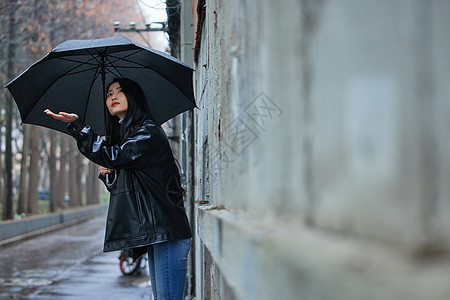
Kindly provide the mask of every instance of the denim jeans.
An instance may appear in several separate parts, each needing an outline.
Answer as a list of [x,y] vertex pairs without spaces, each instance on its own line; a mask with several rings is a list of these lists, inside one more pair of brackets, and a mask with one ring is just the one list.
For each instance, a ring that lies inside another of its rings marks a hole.
[[185,282],[186,278],[187,258],[191,243],[191,238],[172,241],[155,244],[148,247],[148,257],[150,277],[153,296],[155,300],[182,300]]

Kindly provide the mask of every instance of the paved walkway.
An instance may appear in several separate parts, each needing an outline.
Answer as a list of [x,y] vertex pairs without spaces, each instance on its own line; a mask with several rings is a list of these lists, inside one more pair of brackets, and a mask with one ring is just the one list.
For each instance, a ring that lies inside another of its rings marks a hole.
[[114,299],[151,299],[151,290],[147,271],[137,276],[123,276],[119,268],[118,252],[106,253],[101,252],[104,231],[105,215],[100,215],[86,222],[7,246],[2,246],[0,250],[0,299],[89,299],[107,300]]

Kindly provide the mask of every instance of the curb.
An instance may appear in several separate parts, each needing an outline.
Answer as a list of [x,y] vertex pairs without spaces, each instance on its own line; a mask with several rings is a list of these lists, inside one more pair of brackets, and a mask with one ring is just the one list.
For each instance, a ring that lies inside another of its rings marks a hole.
[[0,246],[16,242],[25,239],[34,237],[46,233],[57,230],[83,222],[84,222],[92,218],[93,216],[105,213],[107,209],[108,205],[97,205],[56,213],[48,214],[40,216],[35,216],[21,220],[13,220],[0,222]]

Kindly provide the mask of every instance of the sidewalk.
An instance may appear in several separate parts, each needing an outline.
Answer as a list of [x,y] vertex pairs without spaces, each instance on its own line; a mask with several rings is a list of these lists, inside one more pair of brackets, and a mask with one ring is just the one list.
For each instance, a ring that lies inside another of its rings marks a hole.
[[119,252],[102,253],[106,213],[100,215],[94,216],[85,222],[6,245],[0,247],[0,299],[14,299],[77,300],[81,299],[98,300],[123,299],[127,300],[142,299],[151,299],[151,290],[148,273],[145,268],[144,274],[136,276],[123,276],[119,267]]
[[149,281],[148,273],[134,276],[123,276],[120,272],[119,267],[118,252],[110,253],[95,253],[88,259],[66,271],[63,278],[39,290],[38,294],[30,295],[29,299],[40,299],[44,300],[52,299],[75,300],[85,299],[94,300],[110,300],[115,299],[126,300],[143,299],[147,300],[151,299],[151,287]]

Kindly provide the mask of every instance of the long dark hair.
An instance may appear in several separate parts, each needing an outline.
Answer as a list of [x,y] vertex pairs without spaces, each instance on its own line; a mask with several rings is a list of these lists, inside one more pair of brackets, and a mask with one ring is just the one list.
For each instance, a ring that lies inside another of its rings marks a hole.
[[[138,83],[130,79],[124,78],[114,78],[109,84],[106,90],[114,83],[118,82],[127,100],[128,104],[127,111],[121,123],[119,123],[120,118],[111,115],[106,106],[106,140],[109,145],[122,145],[126,140],[129,135],[139,127],[140,127],[145,118],[151,117],[151,115],[144,92]],[[174,158],[177,170],[177,174],[171,179],[166,188],[170,190],[166,191],[172,194],[175,192],[181,199],[175,200],[171,198],[173,203],[178,207],[186,194],[186,191],[181,184],[181,180],[179,172],[180,168],[178,161]]]
[[[108,86],[107,91],[113,83],[118,83],[127,99],[128,105],[127,111],[121,123],[119,123],[119,118],[110,114],[108,109],[106,107],[106,141],[111,145],[120,145],[124,143],[129,135],[141,125],[144,119],[151,116],[147,103],[145,95],[140,85],[131,79],[123,78],[115,78]],[[105,107],[106,103],[104,103]]]

